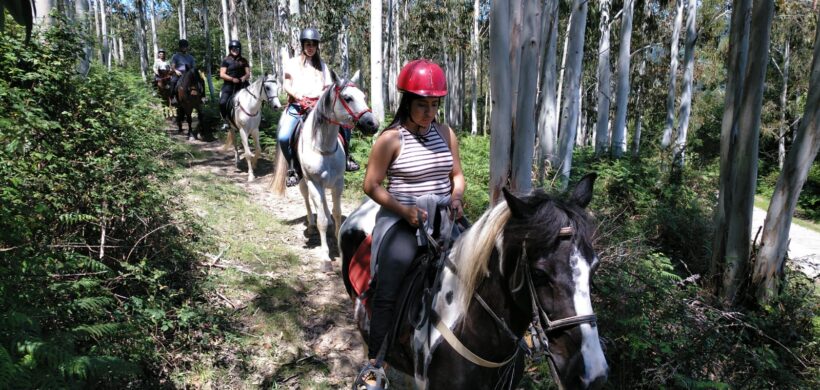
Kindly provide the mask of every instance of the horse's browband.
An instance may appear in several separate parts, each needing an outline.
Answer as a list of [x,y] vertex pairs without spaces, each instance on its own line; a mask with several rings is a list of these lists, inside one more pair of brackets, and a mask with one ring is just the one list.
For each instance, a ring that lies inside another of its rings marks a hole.
[[559,231],[558,236],[561,237],[570,236],[574,235],[575,229],[572,227],[562,227]]

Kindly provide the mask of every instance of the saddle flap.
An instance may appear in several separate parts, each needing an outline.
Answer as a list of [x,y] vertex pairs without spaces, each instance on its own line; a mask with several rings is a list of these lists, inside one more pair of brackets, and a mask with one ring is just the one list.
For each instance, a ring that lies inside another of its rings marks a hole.
[[360,296],[368,290],[371,277],[371,255],[372,235],[367,235],[358,248],[350,262],[348,270],[349,279],[357,296]]

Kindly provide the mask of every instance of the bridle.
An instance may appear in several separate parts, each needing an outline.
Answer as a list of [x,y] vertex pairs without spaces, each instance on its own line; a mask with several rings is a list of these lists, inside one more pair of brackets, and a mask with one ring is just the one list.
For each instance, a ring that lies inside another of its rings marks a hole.
[[[511,284],[511,293],[515,293],[523,289],[525,283],[529,293],[533,318],[532,327],[535,331],[533,338],[538,338],[542,352],[549,357],[550,367],[553,372],[553,377],[562,389],[553,356],[549,349],[547,334],[560,330],[577,326],[583,324],[596,324],[597,318],[595,314],[577,315],[555,320],[551,320],[539,301],[536,299],[537,295],[526,253],[526,245],[523,246],[521,254],[518,258],[514,275],[520,273],[519,269],[523,268],[523,280],[514,288]],[[535,347],[531,348],[527,346],[522,337],[517,337],[509,328],[503,319],[494,312],[476,291],[473,295],[476,300],[494,320],[502,331],[516,344],[516,348],[510,357],[501,362],[493,362],[485,360],[477,356],[461,343],[448,327],[440,320],[434,325],[456,352],[466,359],[479,366],[490,368],[502,368],[511,362],[522,352],[530,354]],[[564,227],[559,230],[558,239],[572,239],[576,230],[572,227]],[[457,275],[455,265],[446,259],[445,265]]]
[[335,107],[337,100],[341,103],[345,110],[350,116],[352,124],[345,124],[334,120],[326,116],[322,115],[322,119],[332,124],[334,124],[346,129],[350,129],[354,128],[362,116],[373,110],[369,107],[357,113],[354,112],[344,99],[339,99],[342,90],[349,86],[355,87],[355,84],[351,83],[344,83],[341,85],[334,85],[334,94],[332,107]]
[[[261,112],[261,108],[256,112],[252,114],[247,111],[242,105],[241,102],[237,101],[237,105],[243,113],[250,117],[255,117]],[[264,88],[266,83],[276,83],[276,81],[271,79],[265,79],[260,85],[260,90],[259,95],[261,96],[262,92],[266,90]],[[259,96],[255,95],[249,87],[242,88],[247,91],[254,99],[259,100]],[[274,97],[267,95],[267,92],[265,92],[266,100],[270,103]]]

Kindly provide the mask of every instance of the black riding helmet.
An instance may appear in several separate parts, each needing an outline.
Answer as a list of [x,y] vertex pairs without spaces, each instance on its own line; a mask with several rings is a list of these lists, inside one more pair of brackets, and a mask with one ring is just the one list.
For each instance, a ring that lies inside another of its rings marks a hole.
[[189,46],[189,42],[186,40],[188,39],[180,39],[178,44],[179,46],[179,48],[188,48]]
[[241,42],[238,40],[231,40],[228,46],[229,50],[234,48],[241,52]]
[[318,42],[321,40],[321,36],[318,30],[314,28],[306,28],[301,32],[300,37],[300,42],[303,42],[307,40],[310,40]]

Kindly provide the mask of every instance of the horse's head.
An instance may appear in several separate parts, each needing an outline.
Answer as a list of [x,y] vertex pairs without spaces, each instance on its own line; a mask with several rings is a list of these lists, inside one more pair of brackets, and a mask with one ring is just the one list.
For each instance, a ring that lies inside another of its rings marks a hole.
[[281,102],[279,98],[279,84],[273,75],[271,75],[266,72],[262,79],[262,90],[260,94],[264,93],[268,102],[272,108],[276,109],[280,109],[282,106]]
[[579,182],[568,201],[555,200],[541,191],[519,198],[504,190],[504,196],[511,215],[503,231],[503,272],[509,282],[511,293],[519,310],[533,318],[539,317],[539,327],[548,338],[547,351],[561,385],[566,388],[598,388],[605,382],[608,369],[598,336],[596,321],[590,298],[590,277],[599,262],[589,240],[592,230],[585,208],[591,200],[595,174],[589,174]]
[[323,115],[338,122],[343,126],[347,126],[352,127],[357,126],[364,132],[370,134],[374,133],[378,130],[379,122],[368,106],[364,92],[359,89],[355,83],[358,81],[359,75],[358,70],[350,80],[341,79],[332,71],[330,71],[333,83],[328,91],[322,97]]

